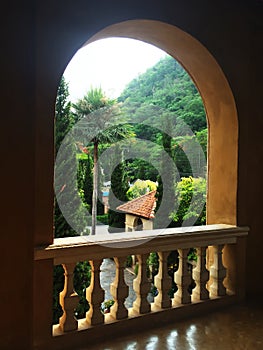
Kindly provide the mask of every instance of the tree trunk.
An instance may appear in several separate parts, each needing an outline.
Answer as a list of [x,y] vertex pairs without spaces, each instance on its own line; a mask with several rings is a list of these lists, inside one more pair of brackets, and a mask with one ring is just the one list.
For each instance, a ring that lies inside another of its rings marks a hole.
[[94,144],[94,160],[93,179],[93,188],[92,207],[92,222],[91,235],[95,235],[96,231],[97,204],[98,192],[98,141],[95,141]]

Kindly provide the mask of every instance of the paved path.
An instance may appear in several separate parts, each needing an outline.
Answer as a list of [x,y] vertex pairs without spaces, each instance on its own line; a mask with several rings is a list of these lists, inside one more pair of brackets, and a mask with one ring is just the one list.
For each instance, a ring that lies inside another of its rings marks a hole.
[[[96,225],[96,235],[105,234],[109,234],[108,229],[108,225]],[[89,230],[90,233],[91,231],[91,226],[87,226],[87,227]]]
[[[110,286],[114,279],[116,274],[115,269],[115,264],[113,260],[108,258],[103,260],[101,267],[100,280],[101,286],[105,291],[105,300],[113,299],[113,298],[110,292]],[[132,307],[132,305],[136,298],[136,295],[133,289],[133,281],[136,276],[132,273],[126,269],[124,273],[125,282],[129,288],[129,294],[125,302],[125,306],[128,308]],[[109,234],[108,229],[108,225],[96,225],[96,235],[105,234]],[[150,292],[147,298],[149,302],[153,302],[153,297]]]
[[[112,299],[112,296],[110,292],[110,285],[113,281],[115,277],[116,272],[115,271],[115,264],[113,260],[109,259],[104,259],[101,268],[100,278],[101,286],[105,291],[105,300]],[[129,289],[129,294],[125,302],[125,306],[128,308],[132,306],[133,302],[136,298],[136,295],[133,289],[133,281],[136,276],[127,270],[126,269],[124,273],[125,283],[128,285]]]
[[[115,264],[113,260],[109,259],[104,259],[102,264],[101,267],[100,280],[101,286],[105,291],[105,300],[113,299],[111,294],[110,291],[110,285],[113,281],[115,277],[116,272],[115,271]],[[125,282],[129,288],[129,294],[127,298],[126,299],[125,304],[126,308],[131,308],[136,298],[136,295],[133,289],[133,281],[136,276],[132,273],[126,269],[124,272],[124,276]],[[153,302],[153,297],[151,293],[149,293],[147,298],[149,302]]]

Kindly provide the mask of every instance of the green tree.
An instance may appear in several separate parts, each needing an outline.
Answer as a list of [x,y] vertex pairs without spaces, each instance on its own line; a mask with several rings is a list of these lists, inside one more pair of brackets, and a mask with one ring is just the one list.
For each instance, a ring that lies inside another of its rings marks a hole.
[[84,180],[84,194],[85,202],[89,205],[91,206],[92,204],[92,197],[93,179],[92,173],[93,165],[93,161],[91,156],[89,154],[87,158],[85,177]]
[[[158,63],[136,78],[131,81],[124,90],[118,100],[123,102],[123,107],[130,111],[129,115],[132,115],[133,121],[135,123],[147,122],[147,124],[157,128],[160,127],[159,113],[146,113],[142,111],[146,108],[154,109],[155,105],[176,115],[177,122],[177,131],[178,135],[185,135],[186,130],[184,125],[187,124],[193,133],[195,133],[202,130],[207,127],[206,115],[202,100],[200,95],[189,75],[177,61],[172,57],[167,55],[165,58],[161,59]],[[141,128],[137,127],[138,132],[147,133],[147,128]]]
[[[169,157],[167,162],[167,158],[162,157],[162,177],[159,173],[158,179],[157,206],[156,205],[157,216],[154,223],[156,228],[163,228],[168,227],[171,221],[169,217],[174,207],[175,200],[174,189],[174,185],[175,179],[172,149],[172,137],[169,135],[173,128],[172,121],[169,115],[162,116],[163,120],[164,130],[161,135],[163,149]],[[164,180],[166,189],[164,194]],[[164,205],[161,207],[162,200]]]
[[194,178],[190,176],[181,179],[181,181],[177,183],[175,191],[176,196],[179,206],[178,210],[172,213],[171,217],[177,224],[177,226],[188,225],[204,225],[206,222],[206,179],[200,177],[198,178]]
[[[78,227],[80,231],[85,226],[85,222],[83,214],[83,208],[80,204],[76,212],[74,214],[71,209],[74,200],[79,200],[74,198],[74,194],[70,195],[70,189],[72,189],[72,194],[77,188],[77,184],[72,184],[72,179],[74,179],[74,172],[77,166],[76,153],[75,145],[69,140],[63,143],[64,151],[64,158],[62,163],[57,163],[56,172],[56,193],[54,213],[54,230],[55,228],[54,237],[66,237],[79,235],[73,227]],[[70,110],[71,106],[69,99],[68,85],[63,77],[62,78],[58,90],[57,95],[55,113],[55,146],[56,156],[65,137],[71,129],[74,123],[74,119]],[[58,204],[58,196],[60,203],[64,204],[64,208],[69,208],[65,210],[68,214],[68,221],[67,221],[62,213]],[[67,170],[67,174],[60,170],[62,167]],[[67,199],[72,198],[71,202]],[[74,225],[72,225],[68,222],[74,223]]]
[[118,121],[118,116],[120,115],[120,111],[116,101],[112,100],[106,98],[101,88],[96,88],[90,90],[87,94],[74,105],[75,111],[75,117],[78,122],[78,126],[81,132],[85,134],[86,137],[90,137],[90,142],[93,147],[93,160],[94,164],[93,169],[93,187],[92,210],[92,229],[91,234],[94,235],[96,228],[97,207],[98,195],[98,183],[99,171],[98,166],[99,144],[110,144],[132,135],[130,129],[127,125],[120,123],[120,118]]
[[133,185],[128,189],[127,194],[128,199],[131,200],[139,197],[145,194],[150,191],[156,190],[157,188],[157,184],[154,182],[150,180],[145,180],[137,179]]
[[86,207],[91,208],[92,204],[92,200],[93,176],[92,177],[93,162],[92,157],[88,154],[82,153],[78,158],[79,163],[78,172],[78,187],[81,192],[82,190],[82,196],[83,202],[88,206]]
[[71,112],[71,103],[69,100],[69,94],[68,83],[66,82],[63,76],[58,87],[57,94],[55,109],[55,153],[56,155],[61,144],[65,137],[72,127],[74,123],[74,118]]
[[79,297],[79,302],[75,311],[75,314],[76,318],[81,319],[79,318],[84,318],[89,308],[89,306],[88,302],[86,298],[86,288],[89,286],[91,278],[91,267],[88,261],[83,261],[77,263],[74,270],[74,278],[73,282],[74,288]]
[[156,182],[158,174],[158,170],[149,162],[142,159],[136,158],[132,158],[134,159],[126,159],[125,164],[125,170],[127,174],[127,176],[130,182],[132,182],[139,178],[139,179],[144,180],[150,180],[154,182]]
[[201,146],[206,157],[207,159],[207,147],[208,133],[208,129],[206,128],[196,133],[196,136],[198,141]]
[[190,176],[195,177],[203,177],[206,172],[206,159],[207,129],[205,129],[195,134],[197,135],[191,135],[179,136],[174,138],[172,147],[174,152],[173,152],[176,165],[179,172],[181,178]]
[[[125,213],[117,211],[116,212],[116,208],[119,204],[118,200],[119,201],[126,202],[128,198],[127,197],[126,193],[129,188],[127,174],[125,170],[125,163],[122,161],[116,166],[112,173],[111,180],[111,187],[109,193],[109,206],[110,208],[108,214],[109,232],[117,232],[121,230],[124,231],[125,225]],[[119,146],[116,146],[115,151],[115,162],[117,163],[122,158],[121,154],[121,150]]]
[[191,139],[192,141],[193,136],[185,135],[183,136],[179,136],[174,139],[172,144],[174,160],[180,176],[180,178],[186,177],[193,176],[193,171],[191,165],[190,160],[186,153],[187,149],[187,153],[191,153],[189,149],[189,144],[191,144]]

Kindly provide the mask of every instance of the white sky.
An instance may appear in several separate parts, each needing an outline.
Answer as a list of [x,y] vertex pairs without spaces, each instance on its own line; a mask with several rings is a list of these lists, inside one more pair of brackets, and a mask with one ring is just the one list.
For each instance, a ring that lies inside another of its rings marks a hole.
[[163,57],[168,54],[156,47],[137,40],[125,38],[108,38],[96,41],[78,50],[68,65],[64,73],[64,77],[69,84],[70,101],[74,102],[78,99],[82,98],[91,87],[101,87],[107,97],[114,98],[118,97],[124,88],[131,80],[147,70],[150,67],[154,65]]

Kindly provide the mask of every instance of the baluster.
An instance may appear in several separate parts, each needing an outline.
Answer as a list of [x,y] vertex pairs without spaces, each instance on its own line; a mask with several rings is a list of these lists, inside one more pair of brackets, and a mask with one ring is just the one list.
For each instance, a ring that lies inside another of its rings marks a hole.
[[206,253],[207,247],[199,247],[201,248],[197,248],[197,264],[195,268],[193,270],[193,277],[196,284],[196,287],[193,289],[192,294],[194,299],[197,300],[204,300],[209,299],[209,292],[206,287],[209,277],[209,272],[206,268]]
[[90,284],[86,291],[86,297],[89,303],[90,308],[86,314],[86,319],[89,325],[96,325],[104,323],[104,316],[101,311],[101,303],[103,302],[104,298],[104,291],[101,287],[100,282],[100,267],[102,263],[102,259],[98,259],[100,260],[94,260],[90,261],[91,271],[91,279]]
[[63,311],[62,317],[60,317],[59,322],[61,328],[63,332],[67,332],[77,330],[78,326],[78,323],[75,317],[74,313],[79,301],[79,297],[74,290],[73,282],[75,263],[68,263],[62,265],[64,269],[64,274],[65,278],[63,291],[60,294],[60,303],[62,307]]
[[115,278],[111,285],[110,290],[114,300],[114,304],[111,308],[111,315],[114,319],[118,320],[127,318],[128,316],[128,311],[125,306],[124,304],[125,300],[128,295],[129,291],[129,289],[125,282],[124,277],[124,272],[126,260],[126,256],[124,257],[115,257],[114,259],[116,266],[116,273]]
[[191,282],[191,277],[188,270],[188,266],[187,257],[189,250],[190,249],[178,249],[179,257],[179,267],[175,274],[175,282],[177,285],[178,289],[177,291],[174,295],[174,302],[177,303],[184,304],[191,303],[191,297],[188,291],[188,288]]
[[222,258],[222,251],[224,247],[223,243],[220,245],[212,247],[214,248],[214,260],[213,264],[210,269],[210,274],[212,282],[211,286],[210,287],[210,292],[211,296],[222,296],[226,295],[226,289],[223,284],[224,279],[226,276],[226,269],[223,265]]
[[150,290],[151,282],[148,280],[146,266],[147,268],[147,262],[148,254],[144,254],[142,255],[137,255],[138,265],[139,263],[138,270],[138,274],[136,278],[134,279],[133,284],[133,288],[135,292],[137,297],[133,304],[133,310],[141,314],[148,313],[151,309],[150,304],[147,299],[147,296]]
[[154,301],[155,305],[161,308],[167,308],[171,307],[171,300],[168,294],[169,291],[171,287],[171,279],[168,274],[168,272],[167,259],[170,253],[171,252],[158,252],[159,260],[159,269],[158,273],[155,277],[154,279],[155,285],[156,286],[158,290],[158,294],[155,298]]

